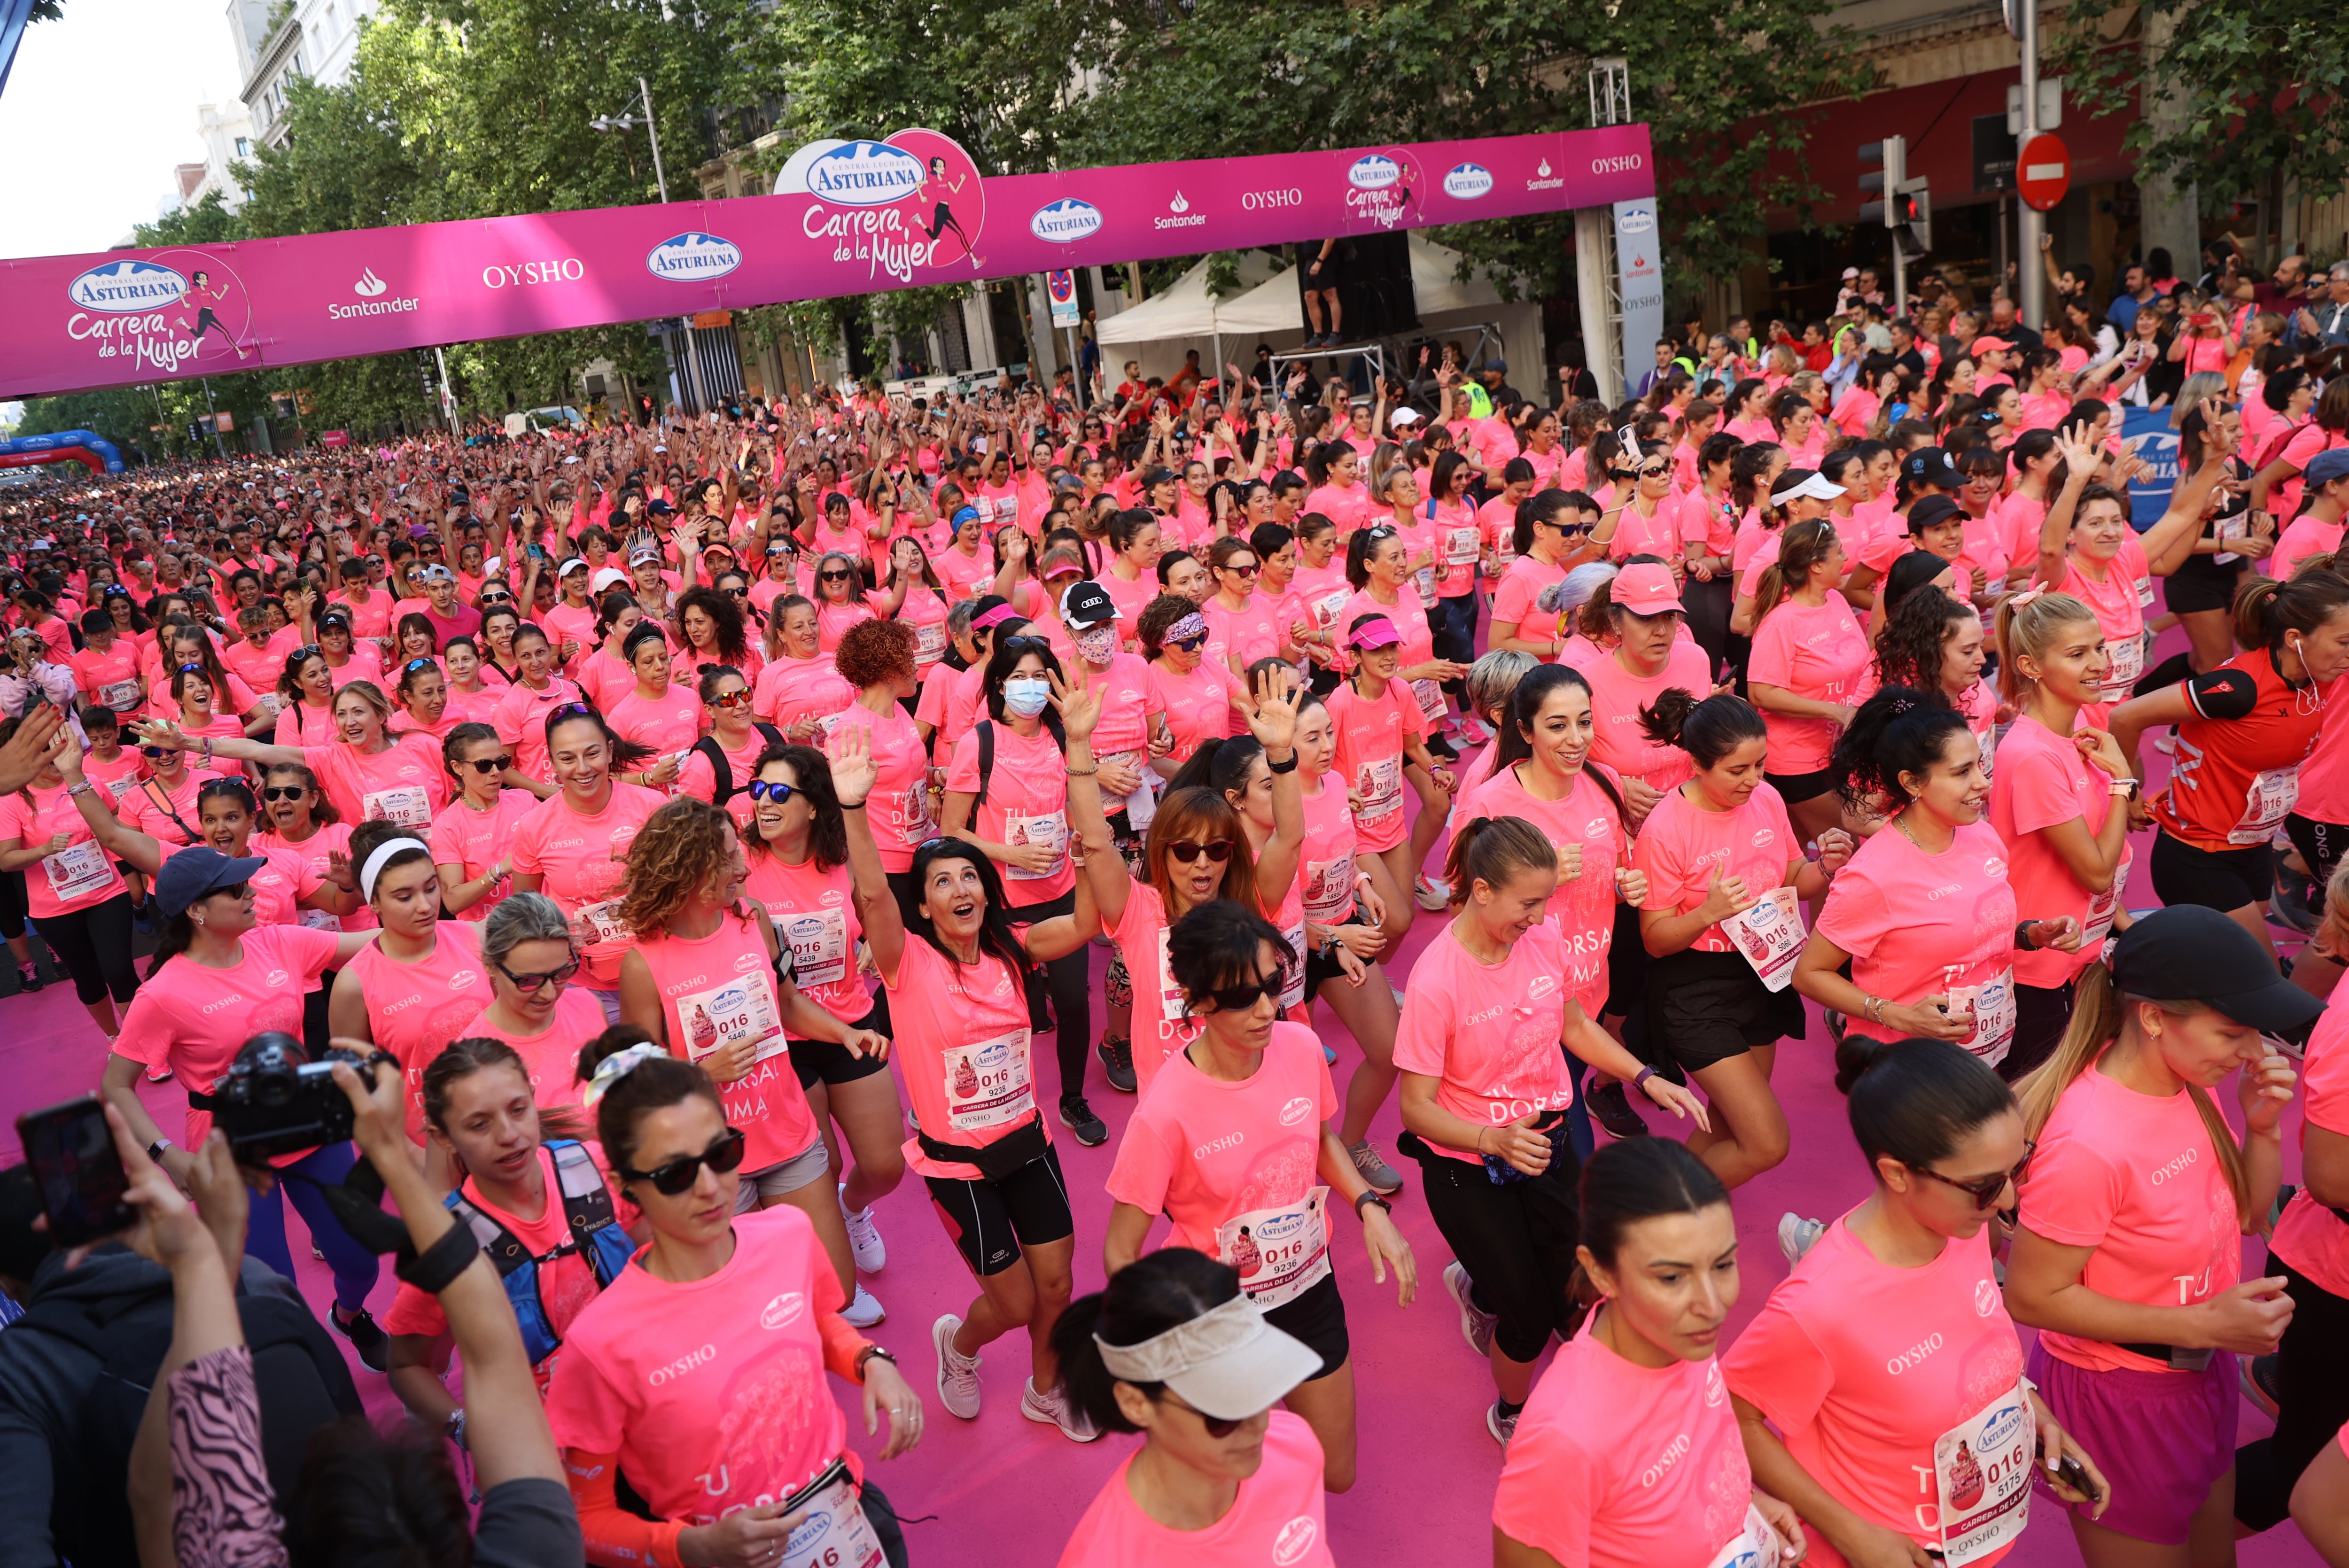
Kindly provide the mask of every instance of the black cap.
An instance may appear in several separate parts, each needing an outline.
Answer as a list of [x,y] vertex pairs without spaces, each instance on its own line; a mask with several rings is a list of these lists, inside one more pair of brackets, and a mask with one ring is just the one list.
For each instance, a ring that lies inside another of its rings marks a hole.
[[2118,940],[2109,964],[2117,990],[2150,999],[2201,1001],[2237,1022],[2287,1039],[2306,1034],[2324,1010],[2323,1003],[2280,975],[2275,962],[2246,929],[2220,911],[2199,905],[2171,905],[2137,921]]
[[1101,584],[1092,580],[1081,580],[1069,586],[1063,595],[1060,611],[1064,623],[1074,629],[1086,630],[1118,618],[1120,614],[1114,602]]
[[1912,451],[1902,462],[1901,475],[1912,484],[1930,484],[1955,490],[1962,488],[1965,481],[1950,462],[1946,452],[1939,447],[1927,447]]
[[1909,532],[1913,539],[1922,529],[1945,521],[1953,514],[1961,513],[1962,508],[1951,497],[1935,495],[1922,498],[1912,506],[1908,515]]

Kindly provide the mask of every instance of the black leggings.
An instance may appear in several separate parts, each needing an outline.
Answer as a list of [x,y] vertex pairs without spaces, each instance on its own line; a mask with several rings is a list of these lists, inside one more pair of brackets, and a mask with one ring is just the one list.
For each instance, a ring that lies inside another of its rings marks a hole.
[[92,1006],[109,997],[119,1006],[130,1003],[139,984],[133,963],[130,900],[126,892],[96,905],[60,915],[41,917],[35,923],[57,961],[73,979],[78,1000]]
[[1690,634],[1707,655],[1711,670],[1717,674],[1731,647],[1730,624],[1733,608],[1734,577],[1724,573],[1707,582],[1690,577],[1682,585],[1682,596]]
[[2349,1302],[2319,1287],[2271,1253],[2269,1274],[2283,1276],[2295,1310],[2280,1345],[2278,1370],[2279,1412],[2273,1435],[2239,1448],[2235,1512],[2237,1521],[2255,1532],[2269,1530],[2287,1518],[2292,1491],[2303,1470],[2349,1418]]
[[1464,1161],[1435,1151],[1415,1134],[1406,1133],[1397,1146],[1419,1161],[1429,1214],[1475,1284],[1475,1296],[1482,1306],[1498,1316],[1494,1341],[1512,1361],[1531,1362],[1539,1357],[1552,1333],[1570,1339],[1582,1315],[1569,1291],[1578,1241],[1578,1162],[1566,1149],[1540,1176],[1499,1185],[1492,1181],[1483,1162]]
[[23,872],[0,873],[0,940],[14,942],[26,934],[28,906],[28,897]]
[[[1090,945],[1081,944],[1073,952],[1042,965],[1051,1004],[1061,1096],[1083,1095],[1086,1066],[1092,1042],[1090,1021]],[[1043,903],[1009,908],[1007,912],[1015,923],[1025,925],[1069,913],[1074,909],[1072,892]]]

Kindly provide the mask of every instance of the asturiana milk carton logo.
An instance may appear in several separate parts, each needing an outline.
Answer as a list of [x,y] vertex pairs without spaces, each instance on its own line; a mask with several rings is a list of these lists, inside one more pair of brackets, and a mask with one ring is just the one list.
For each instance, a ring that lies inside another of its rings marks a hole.
[[1627,236],[1643,235],[1654,232],[1656,225],[1655,214],[1652,210],[1645,207],[1634,206],[1623,210],[1619,226],[1620,232]]
[[1385,190],[1397,184],[1402,177],[1401,168],[1395,160],[1382,153],[1369,153],[1357,160],[1350,168],[1348,175],[1350,184],[1357,190],[1367,191]]
[[1495,179],[1490,170],[1474,162],[1465,162],[1449,170],[1444,178],[1443,188],[1446,194],[1458,200],[1476,200],[1485,195],[1494,188]]
[[921,159],[902,149],[881,141],[852,140],[815,159],[807,169],[806,186],[810,193],[832,204],[866,207],[888,205],[913,192],[922,183],[926,174]]
[[1091,236],[1102,229],[1104,219],[1100,210],[1090,202],[1073,197],[1059,200],[1039,209],[1031,217],[1030,223],[1031,233],[1040,240],[1053,242],[1073,242]]
[[688,232],[672,236],[649,250],[646,259],[647,271],[666,282],[694,283],[727,275],[741,264],[742,255],[739,247],[724,238],[700,232]]
[[119,314],[147,312],[180,302],[188,288],[188,280],[178,271],[159,263],[137,260],[127,260],[86,271],[71,282],[67,292],[74,304],[86,309]]

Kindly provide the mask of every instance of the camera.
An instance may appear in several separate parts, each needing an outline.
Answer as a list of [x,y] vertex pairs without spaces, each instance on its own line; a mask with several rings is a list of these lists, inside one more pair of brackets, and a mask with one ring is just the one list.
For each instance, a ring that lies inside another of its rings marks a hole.
[[240,1163],[254,1165],[270,1157],[349,1140],[354,1130],[354,1107],[330,1074],[335,1062],[346,1062],[368,1078],[373,1062],[396,1060],[380,1050],[363,1054],[341,1047],[329,1048],[319,1061],[312,1061],[301,1039],[284,1032],[267,1031],[250,1037],[208,1095],[191,1093],[190,1105],[211,1111]]

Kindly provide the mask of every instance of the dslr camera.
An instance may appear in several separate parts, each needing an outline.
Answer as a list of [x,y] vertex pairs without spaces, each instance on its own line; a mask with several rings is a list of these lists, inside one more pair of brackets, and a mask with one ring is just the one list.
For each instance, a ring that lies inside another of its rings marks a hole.
[[372,1078],[372,1063],[397,1060],[382,1050],[362,1053],[333,1047],[313,1062],[300,1038],[280,1031],[265,1031],[249,1038],[209,1094],[190,1093],[191,1106],[210,1111],[229,1140],[233,1156],[241,1164],[256,1165],[271,1157],[350,1140],[354,1130],[354,1107],[330,1074],[334,1062],[347,1062],[366,1079]]

